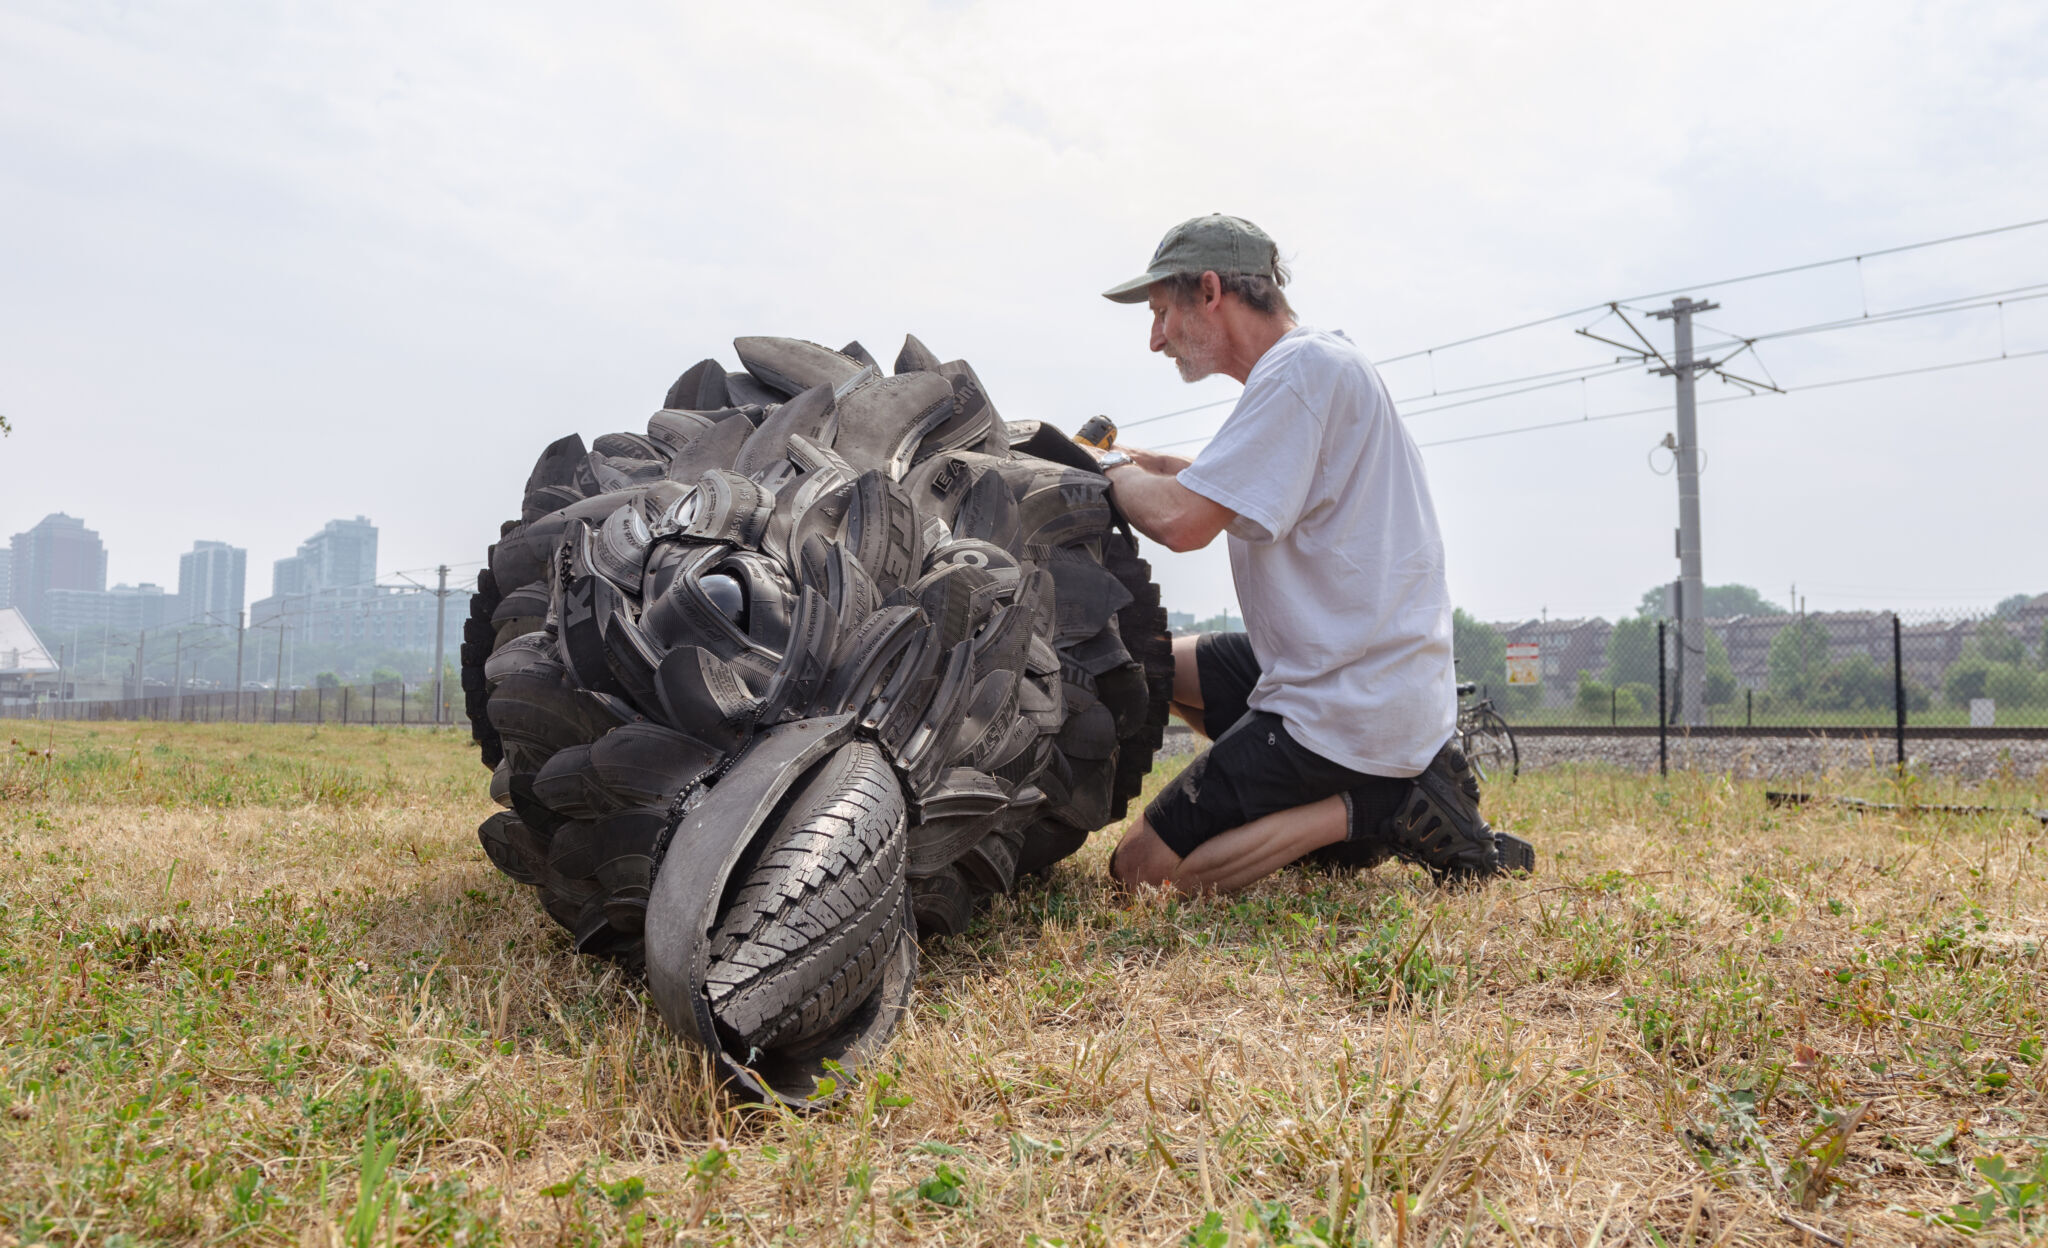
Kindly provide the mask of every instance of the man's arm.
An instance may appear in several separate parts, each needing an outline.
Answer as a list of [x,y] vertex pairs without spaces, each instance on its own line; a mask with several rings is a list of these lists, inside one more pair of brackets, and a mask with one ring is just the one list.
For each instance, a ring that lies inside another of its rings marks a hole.
[[1140,532],[1179,553],[1204,548],[1237,517],[1235,512],[1184,487],[1174,476],[1192,462],[1182,457],[1119,447],[1132,457],[1132,462],[1108,469],[1115,502],[1124,515]]

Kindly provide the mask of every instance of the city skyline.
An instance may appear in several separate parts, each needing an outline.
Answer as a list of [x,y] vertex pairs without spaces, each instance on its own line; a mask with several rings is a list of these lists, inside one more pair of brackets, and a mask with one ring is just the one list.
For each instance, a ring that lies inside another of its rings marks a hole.
[[[297,634],[307,641],[365,639],[431,647],[434,631],[413,599],[434,594],[420,585],[380,584],[376,574],[379,528],[364,515],[331,520],[299,545],[295,554],[272,562],[272,593],[251,602],[247,593],[247,548],[216,539],[198,539],[179,557],[177,575],[169,585],[152,580],[106,584],[112,550],[85,518],[59,511],[12,535],[0,555],[0,607],[15,606],[44,640],[95,633],[131,640],[142,633],[164,629],[234,629],[238,623],[273,627],[283,617],[298,621]],[[458,609],[466,610],[468,587],[459,576],[448,587]],[[332,617],[366,616],[373,624]]]

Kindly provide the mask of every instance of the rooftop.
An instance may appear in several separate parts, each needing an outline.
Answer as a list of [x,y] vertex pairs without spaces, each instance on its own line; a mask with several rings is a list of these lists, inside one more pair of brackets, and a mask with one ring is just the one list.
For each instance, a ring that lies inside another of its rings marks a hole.
[[18,608],[0,608],[0,675],[28,675],[55,674],[60,668]]

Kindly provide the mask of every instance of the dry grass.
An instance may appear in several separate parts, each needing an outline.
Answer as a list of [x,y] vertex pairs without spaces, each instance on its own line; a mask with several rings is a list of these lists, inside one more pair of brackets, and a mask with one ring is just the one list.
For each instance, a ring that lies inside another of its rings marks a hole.
[[[568,951],[527,895],[489,870],[473,840],[485,779],[458,736],[361,728],[59,725],[0,766],[0,1242],[618,1243],[1509,1244],[1901,1243],[1958,1236],[1915,1212],[1988,1222],[1983,1240],[2021,1240],[2048,1227],[2044,1175],[2043,829],[2027,818],[1768,809],[1758,787],[1698,774],[1655,780],[1563,769],[1493,790],[1488,810],[1540,845],[1537,879],[1450,893],[1395,865],[1350,879],[1293,872],[1232,900],[1125,899],[1102,886],[1107,838],[927,957],[916,1011],[879,1070],[841,1108],[805,1119],[725,1106],[630,983]],[[2041,804],[2040,779],[2013,779],[1916,795]],[[1831,778],[1874,797],[1897,789],[1876,775]]]

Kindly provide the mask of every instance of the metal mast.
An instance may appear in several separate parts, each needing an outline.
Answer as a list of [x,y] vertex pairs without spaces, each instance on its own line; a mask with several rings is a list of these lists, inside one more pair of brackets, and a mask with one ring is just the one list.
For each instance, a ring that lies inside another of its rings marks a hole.
[[1680,565],[1678,637],[1681,650],[1679,699],[1682,722],[1692,727],[1705,723],[1704,690],[1706,642],[1699,483],[1700,464],[1697,432],[1695,386],[1696,373],[1713,369],[1713,360],[1693,357],[1692,315],[1719,307],[1717,303],[1696,301],[1680,295],[1668,309],[1653,311],[1650,316],[1673,322],[1674,350],[1671,364],[1653,371],[1658,375],[1674,376],[1676,383],[1676,415],[1675,468],[1679,490],[1678,552]]
[[443,715],[442,709],[444,697],[443,680],[446,599],[449,592],[447,585],[449,565],[441,565],[437,568],[438,576],[436,620],[436,637],[434,667],[434,696],[435,700],[434,723],[442,723]]

